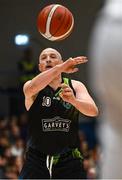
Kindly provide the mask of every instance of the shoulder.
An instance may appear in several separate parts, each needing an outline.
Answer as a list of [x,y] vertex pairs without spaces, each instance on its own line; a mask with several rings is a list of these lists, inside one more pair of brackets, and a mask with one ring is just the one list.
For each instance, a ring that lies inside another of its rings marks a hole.
[[30,86],[31,80],[27,81],[23,86],[23,90],[25,93],[26,89],[27,87],[28,89],[29,84]]
[[77,93],[80,94],[89,94],[88,91],[88,90],[85,85],[81,82],[76,80],[71,80],[72,84],[73,87],[76,93],[77,95]]
[[32,96],[30,92],[31,80],[30,80],[26,82],[23,87],[23,91],[25,96],[25,106],[28,111],[35,100],[38,94],[36,94]]
[[71,80],[73,86],[75,90],[76,90],[80,88],[80,89],[83,88],[83,89],[86,88],[84,84],[82,82],[75,80]]
[[27,81],[23,86],[23,90],[25,97],[31,97],[32,96],[31,93],[31,80]]

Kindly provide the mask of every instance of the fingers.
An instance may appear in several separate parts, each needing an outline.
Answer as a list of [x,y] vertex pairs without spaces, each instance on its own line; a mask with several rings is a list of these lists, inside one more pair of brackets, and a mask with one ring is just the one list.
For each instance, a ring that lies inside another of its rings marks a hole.
[[61,83],[61,89],[62,89],[61,93],[63,94],[68,93],[72,93],[72,89],[67,85],[63,83],[62,85]]
[[72,96],[71,92],[63,92],[58,95],[61,97],[71,97]]
[[88,61],[87,57],[83,56],[78,56],[80,57],[70,58],[63,63],[62,66],[62,72],[69,73],[74,73],[78,71],[78,68],[76,66],[80,64],[85,63]]
[[59,94],[61,97],[66,96],[71,96],[72,94],[72,90],[68,88],[64,88],[66,89],[62,89],[61,93]]
[[81,56],[73,58],[75,65],[83,63],[86,63],[88,60],[89,59],[85,56]]
[[69,102],[70,103],[73,98],[74,100],[74,94],[72,89],[67,85],[63,83],[64,84],[61,84],[62,89],[61,87],[62,90],[59,95],[63,100],[64,101]]
[[78,71],[80,69],[76,68],[73,68],[72,73],[74,73]]
[[61,87],[62,89],[69,88],[69,86],[67,84],[63,83],[62,82]]
[[89,59],[85,56],[79,56],[74,58],[72,59]]
[[69,58],[68,61],[72,63],[73,63],[73,65],[84,63],[88,61],[88,58],[85,56],[80,56],[73,58]]

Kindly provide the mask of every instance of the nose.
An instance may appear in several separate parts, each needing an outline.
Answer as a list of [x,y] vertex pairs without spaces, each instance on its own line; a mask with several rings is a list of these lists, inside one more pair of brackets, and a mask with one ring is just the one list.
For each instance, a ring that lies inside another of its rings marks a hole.
[[46,60],[47,63],[51,63],[51,60],[49,59]]
[[51,60],[49,56],[47,56],[46,62],[49,63],[51,63]]

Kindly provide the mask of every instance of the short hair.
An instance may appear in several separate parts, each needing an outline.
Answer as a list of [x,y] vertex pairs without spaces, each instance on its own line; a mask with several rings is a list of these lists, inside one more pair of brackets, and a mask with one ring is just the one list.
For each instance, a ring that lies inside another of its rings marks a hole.
[[61,55],[56,49],[52,48],[47,48],[41,51],[43,52],[40,53],[40,57],[42,53],[47,50],[51,50],[57,53],[60,59],[62,60],[62,56]]

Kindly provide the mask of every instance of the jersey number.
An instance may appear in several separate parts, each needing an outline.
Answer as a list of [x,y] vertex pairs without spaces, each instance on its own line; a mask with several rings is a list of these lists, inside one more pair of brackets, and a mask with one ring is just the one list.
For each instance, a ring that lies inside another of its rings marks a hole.
[[44,95],[43,99],[42,106],[50,107],[51,105],[51,98],[49,97],[45,97]]

